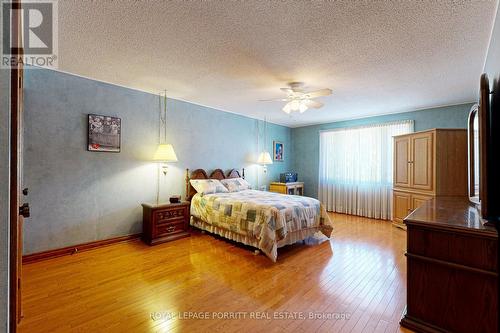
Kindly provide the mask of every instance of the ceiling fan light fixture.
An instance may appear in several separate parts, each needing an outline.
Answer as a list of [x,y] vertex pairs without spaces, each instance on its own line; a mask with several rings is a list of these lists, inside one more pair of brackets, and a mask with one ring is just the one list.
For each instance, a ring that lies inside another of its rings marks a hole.
[[288,103],[283,107],[282,111],[283,111],[288,114],[290,114],[292,110],[291,107],[290,103]]
[[306,106],[307,100],[301,100],[299,104],[299,110],[297,110],[301,113],[305,112],[308,108],[307,104]]
[[269,101],[286,101],[287,103],[282,109],[283,112],[290,114],[293,112],[298,112],[303,113],[311,108],[318,109],[325,105],[318,101],[313,100],[318,97],[327,96],[332,94],[332,90],[328,88],[307,92],[302,89],[303,83],[297,82],[291,82],[287,88],[279,88],[288,96],[284,99],[278,99],[266,100]]

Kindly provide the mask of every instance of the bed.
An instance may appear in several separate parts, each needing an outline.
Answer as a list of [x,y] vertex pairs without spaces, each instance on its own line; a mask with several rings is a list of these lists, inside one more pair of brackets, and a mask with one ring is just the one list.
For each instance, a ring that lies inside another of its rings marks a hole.
[[260,250],[273,261],[277,261],[277,248],[304,240],[320,232],[326,236],[330,238],[333,227],[326,212],[318,200],[312,198],[254,190],[250,189],[236,192],[199,195],[190,183],[191,179],[223,179],[244,177],[244,170],[242,175],[235,169],[231,170],[226,177],[222,169],[216,169],[209,175],[202,169],[197,169],[190,174],[188,169],[186,173],[186,186],[187,200],[191,202],[190,211],[191,216],[190,224],[195,227],[237,242],[254,247]]

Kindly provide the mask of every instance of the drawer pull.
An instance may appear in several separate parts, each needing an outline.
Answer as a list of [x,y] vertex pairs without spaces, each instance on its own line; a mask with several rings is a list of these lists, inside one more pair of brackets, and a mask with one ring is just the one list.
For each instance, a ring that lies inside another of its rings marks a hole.
[[165,230],[169,233],[170,233],[174,231],[175,231],[176,227],[174,226],[170,226]]

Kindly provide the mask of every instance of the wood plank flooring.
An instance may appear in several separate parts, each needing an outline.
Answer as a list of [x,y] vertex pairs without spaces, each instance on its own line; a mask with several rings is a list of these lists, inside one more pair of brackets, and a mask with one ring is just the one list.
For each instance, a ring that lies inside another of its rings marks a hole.
[[406,303],[406,235],[405,231],[392,227],[389,222],[332,213],[335,229],[332,240],[318,245],[293,245],[278,250],[278,263],[273,263],[263,255],[255,256],[250,249],[208,234],[194,233],[192,237],[152,247],[137,241],[115,245],[70,256],[24,265],[23,299],[24,317],[20,326],[20,332],[286,332],[409,332],[399,327],[398,323]]

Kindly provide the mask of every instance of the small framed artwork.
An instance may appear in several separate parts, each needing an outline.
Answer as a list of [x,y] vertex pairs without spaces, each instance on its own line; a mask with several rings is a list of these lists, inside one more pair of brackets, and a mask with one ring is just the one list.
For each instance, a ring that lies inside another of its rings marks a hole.
[[121,119],[116,117],[90,114],[88,116],[88,151],[111,152],[120,152],[121,148]]
[[273,141],[273,160],[276,161],[284,161],[284,146],[282,142],[277,141]]

